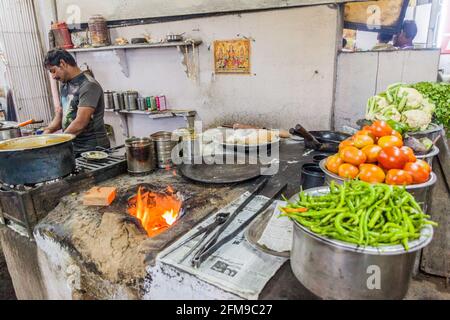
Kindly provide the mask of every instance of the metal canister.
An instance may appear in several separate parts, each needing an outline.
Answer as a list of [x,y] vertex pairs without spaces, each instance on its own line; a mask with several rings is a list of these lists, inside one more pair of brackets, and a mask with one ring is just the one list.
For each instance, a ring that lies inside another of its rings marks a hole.
[[123,93],[117,92],[116,91],[113,95],[114,106],[114,110],[116,111],[123,110],[125,105],[124,98],[124,97]]
[[95,15],[90,17],[88,23],[89,32],[92,46],[95,47],[100,47],[107,46],[111,44],[109,32],[106,19],[100,15]]
[[127,157],[128,172],[132,174],[147,174],[155,170],[156,164],[155,144],[153,140],[149,138],[137,138],[133,137],[125,141]]
[[138,96],[138,92],[136,91],[128,91],[124,93],[125,105],[126,110],[131,111],[137,110],[138,108],[137,102]]
[[114,91],[105,91],[104,94],[104,99],[105,109],[109,110],[114,109]]
[[173,166],[172,157],[172,151],[178,143],[179,139],[172,139],[172,133],[164,131],[155,133],[150,136],[155,142],[156,152],[158,164],[158,168],[165,168]]
[[146,99],[144,98],[138,98],[137,103],[138,101],[138,109],[141,111],[145,111],[147,109],[146,104]]
[[152,96],[147,98],[147,105],[150,111],[157,111],[157,108],[156,97]]

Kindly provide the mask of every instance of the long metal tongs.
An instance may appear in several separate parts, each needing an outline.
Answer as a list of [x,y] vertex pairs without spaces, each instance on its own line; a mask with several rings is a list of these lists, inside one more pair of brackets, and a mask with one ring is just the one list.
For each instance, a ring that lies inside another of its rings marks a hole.
[[[223,245],[228,242],[232,239],[238,234],[255,218],[264,211],[271,205],[287,186],[286,183],[279,187],[276,193],[255,213],[248,219],[244,222],[235,230],[223,238],[219,241],[216,241],[231,222],[232,220],[232,216],[236,217],[237,215],[250,201],[246,202],[245,206],[240,206],[221,227],[215,235],[214,239],[212,239],[200,249],[197,252],[191,261],[192,265],[198,269],[203,261],[204,261]],[[255,197],[253,195],[252,199]]]
[[200,254],[208,249],[215,244],[217,240],[222,233],[230,224],[243,209],[248,205],[265,186],[270,178],[266,177],[259,183],[258,183],[251,193],[250,196],[231,213],[226,222],[222,224],[218,230],[201,246],[194,257],[192,261]]

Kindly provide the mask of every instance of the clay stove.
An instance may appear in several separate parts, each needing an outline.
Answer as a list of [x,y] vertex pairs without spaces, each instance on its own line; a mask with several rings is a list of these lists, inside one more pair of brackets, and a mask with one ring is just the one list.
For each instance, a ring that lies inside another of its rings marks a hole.
[[156,191],[150,190],[145,186],[139,186],[137,194],[128,201],[128,213],[138,219],[147,233],[149,237],[154,237],[168,229],[182,216],[183,212],[182,208],[183,198],[181,194],[174,191],[172,187],[168,186],[164,191]]

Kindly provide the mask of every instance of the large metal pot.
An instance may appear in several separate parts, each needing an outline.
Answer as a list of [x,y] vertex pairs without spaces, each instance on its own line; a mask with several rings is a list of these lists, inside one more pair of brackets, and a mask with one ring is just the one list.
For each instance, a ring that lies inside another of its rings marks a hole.
[[1,121],[0,124],[0,141],[21,137],[21,131],[19,127],[18,128],[18,123],[9,121]]
[[71,174],[75,169],[75,160],[72,141],[76,136],[68,134],[56,134],[54,135],[46,135],[23,137],[0,142],[0,181],[10,185],[25,185],[38,183],[53,180]]
[[[298,223],[294,222],[293,246],[291,252],[291,267],[296,277],[305,287],[316,295],[324,299],[404,299],[409,286],[417,253],[431,242],[433,234],[433,229],[430,225],[422,229],[420,239],[409,242],[410,248],[407,252],[401,245],[387,246],[382,248],[362,247],[316,235]],[[314,196],[329,193],[328,186],[307,190],[307,194]],[[296,201],[299,195],[290,200]]]

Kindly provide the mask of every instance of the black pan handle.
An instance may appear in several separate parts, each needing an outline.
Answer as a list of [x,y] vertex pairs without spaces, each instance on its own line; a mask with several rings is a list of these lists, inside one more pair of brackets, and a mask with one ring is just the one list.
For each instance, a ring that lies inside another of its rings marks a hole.
[[302,126],[299,124],[297,124],[295,128],[295,131],[301,135],[304,139],[312,142],[315,146],[319,147],[321,144],[311,133]]

